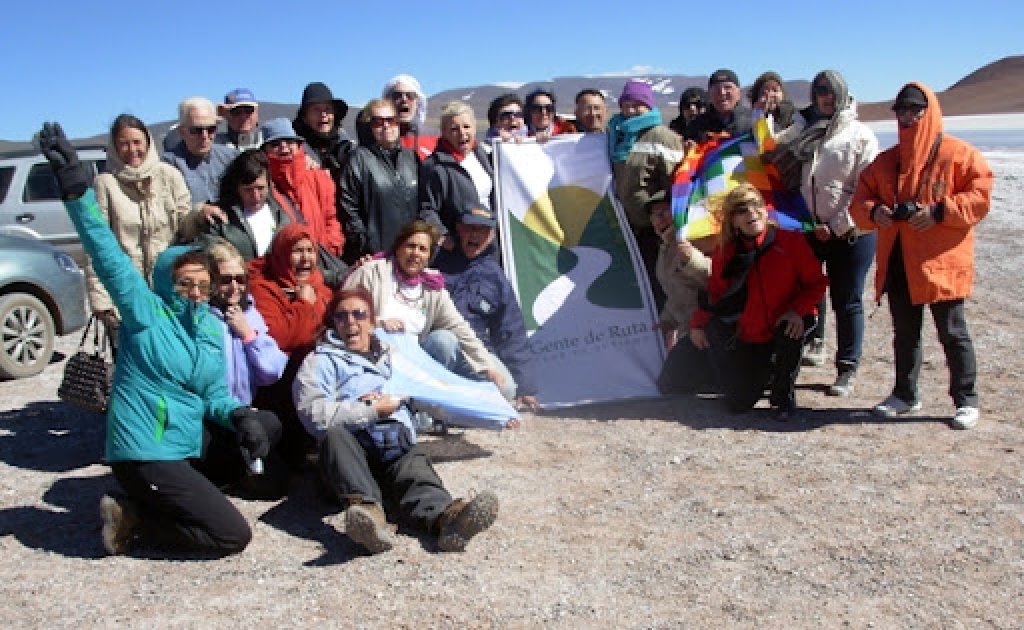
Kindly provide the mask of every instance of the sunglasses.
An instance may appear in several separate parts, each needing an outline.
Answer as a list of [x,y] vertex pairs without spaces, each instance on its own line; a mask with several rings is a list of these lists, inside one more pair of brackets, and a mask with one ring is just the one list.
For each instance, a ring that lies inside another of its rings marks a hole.
[[217,130],[217,125],[211,125],[209,126],[192,126],[187,129],[193,135],[200,135],[201,133],[205,133],[208,135],[215,135]]
[[519,110],[506,110],[499,112],[498,118],[502,120],[506,120],[514,118],[523,118],[523,112]]
[[396,116],[382,117],[373,116],[370,120],[371,127],[376,128],[381,128],[387,125],[394,126],[398,125]]
[[243,273],[244,274],[224,275],[218,276],[218,283],[222,286],[229,286],[232,282],[239,285],[247,285],[247,275]]
[[336,311],[333,315],[333,320],[338,323],[347,321],[350,317],[355,321],[360,322],[365,321],[368,317],[368,311],[361,309],[356,309],[351,311],[341,310]]
[[275,152],[279,152],[289,148],[291,144],[298,145],[298,141],[291,139],[279,139],[266,142],[263,146],[264,150],[270,150]]
[[752,212],[757,212],[762,210],[762,206],[749,204],[740,204],[733,208],[731,212],[730,211],[730,216],[736,216],[747,213]]
[[208,282],[204,282],[188,280],[181,280],[175,281],[174,286],[178,291],[185,292],[191,292],[198,289],[200,293],[208,294],[211,288],[211,284]]
[[530,106],[530,110],[534,112],[538,112],[553,113],[555,109],[553,104],[534,104]]
[[244,106],[240,105],[235,107],[230,110],[229,114],[232,116],[237,116],[242,115],[246,116],[250,115],[255,111],[255,107],[251,106]]
[[899,104],[894,106],[893,107],[893,111],[899,116],[906,114],[919,115],[925,108],[924,106],[909,104]]
[[391,91],[391,100],[399,100],[404,99],[412,101],[418,99],[418,94],[413,91]]

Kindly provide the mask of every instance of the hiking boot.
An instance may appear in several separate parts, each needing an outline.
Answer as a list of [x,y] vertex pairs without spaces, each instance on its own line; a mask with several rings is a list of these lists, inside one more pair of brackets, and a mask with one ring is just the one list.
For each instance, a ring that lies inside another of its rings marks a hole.
[[846,397],[852,394],[854,387],[856,371],[851,369],[840,369],[834,383],[827,388],[826,395],[836,397]]
[[391,550],[397,541],[395,535],[395,528],[387,522],[385,513],[380,504],[370,502],[353,504],[345,512],[345,522],[346,532],[350,539],[374,555],[380,553]]
[[438,540],[438,545],[441,551],[449,552],[464,551],[470,539],[490,527],[496,519],[499,507],[499,501],[496,495],[489,491],[485,491],[475,496],[471,501],[467,502],[463,499],[458,499],[452,502],[438,520],[439,535]]
[[826,360],[825,351],[825,343],[823,339],[814,339],[805,347],[805,351],[801,361],[801,366],[806,366],[815,367],[824,365]]
[[980,411],[977,407],[967,406],[958,407],[951,421],[951,427],[960,430],[965,430],[973,428],[977,423],[980,417]]
[[891,395],[873,408],[874,414],[888,418],[895,418],[901,416],[910,414],[920,410],[923,404],[919,401],[907,402],[894,395]]
[[130,550],[141,521],[135,501],[124,497],[115,497],[108,495],[104,495],[99,504],[100,515],[103,522],[101,534],[103,546],[110,555],[123,555]]

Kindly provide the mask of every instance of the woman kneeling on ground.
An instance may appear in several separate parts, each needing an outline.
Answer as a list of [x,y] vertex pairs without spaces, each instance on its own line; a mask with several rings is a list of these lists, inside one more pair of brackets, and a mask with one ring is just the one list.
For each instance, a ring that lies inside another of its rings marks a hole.
[[317,347],[303,362],[293,388],[295,404],[302,422],[319,443],[319,464],[331,490],[348,505],[344,513],[345,532],[352,540],[373,554],[390,550],[397,541],[393,527],[388,524],[383,507],[384,494],[396,497],[403,518],[416,527],[437,535],[440,551],[463,551],[470,538],[488,528],[497,517],[498,499],[492,492],[482,492],[470,501],[452,499],[428,458],[417,445],[408,400],[381,392],[392,372],[391,350],[372,333],[376,316],[372,297],[367,289],[358,287],[339,291],[329,310],[329,325]]
[[251,531],[245,519],[219,489],[192,466],[192,460],[204,457],[204,418],[235,432],[237,443],[256,459],[267,455],[271,442],[260,419],[262,413],[240,405],[226,390],[222,335],[206,304],[211,286],[211,267],[207,254],[190,247],[171,247],[158,256],[153,271],[153,290],[122,250],[88,187],[88,174],[59,125],[47,123],[40,134],[40,144],[59,181],[65,206],[97,274],[122,317],[119,350],[107,421],[105,457],[127,497],[104,496],[100,501],[103,545],[110,554],[121,554],[140,543],[159,548],[227,554],[242,551],[251,539]]
[[721,204],[720,215],[723,221],[719,244],[712,256],[712,271],[706,295],[691,320],[690,336],[678,343],[667,360],[659,385],[665,393],[681,393],[712,389],[723,393],[731,412],[744,412],[755,406],[767,387],[771,388],[770,402],[778,420],[788,420],[796,410],[794,387],[799,371],[802,347],[815,323],[816,305],[828,286],[820,265],[801,233],[780,230],[768,221],[766,205],[758,190],[749,184],[741,184],[713,202]]

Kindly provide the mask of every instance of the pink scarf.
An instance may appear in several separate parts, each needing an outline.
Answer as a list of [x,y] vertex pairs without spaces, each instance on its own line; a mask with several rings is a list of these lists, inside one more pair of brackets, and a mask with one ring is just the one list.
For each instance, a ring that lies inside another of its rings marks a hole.
[[376,253],[373,258],[375,260],[386,258],[390,258],[396,278],[401,286],[410,287],[414,287],[422,284],[426,290],[431,290],[438,291],[444,288],[444,277],[440,272],[434,269],[425,268],[421,273],[415,276],[408,276],[399,266],[392,253],[385,251]]

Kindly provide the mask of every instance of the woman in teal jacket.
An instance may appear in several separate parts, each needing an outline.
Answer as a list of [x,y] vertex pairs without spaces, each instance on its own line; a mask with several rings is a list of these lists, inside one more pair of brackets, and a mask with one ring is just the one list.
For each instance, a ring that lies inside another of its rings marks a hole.
[[97,274],[121,314],[119,348],[107,421],[106,459],[128,497],[104,496],[100,503],[104,545],[109,553],[124,553],[140,540],[156,547],[231,553],[243,550],[252,538],[248,523],[227,498],[188,461],[202,456],[204,418],[236,431],[239,443],[254,459],[266,456],[270,443],[257,412],[239,405],[226,388],[222,330],[205,303],[210,289],[210,263],[206,254],[191,247],[171,247],[157,257],[151,289],[123,252],[100,211],[77,155],[57,124],[45,124],[40,135],[40,145],[58,177],[67,210]]

